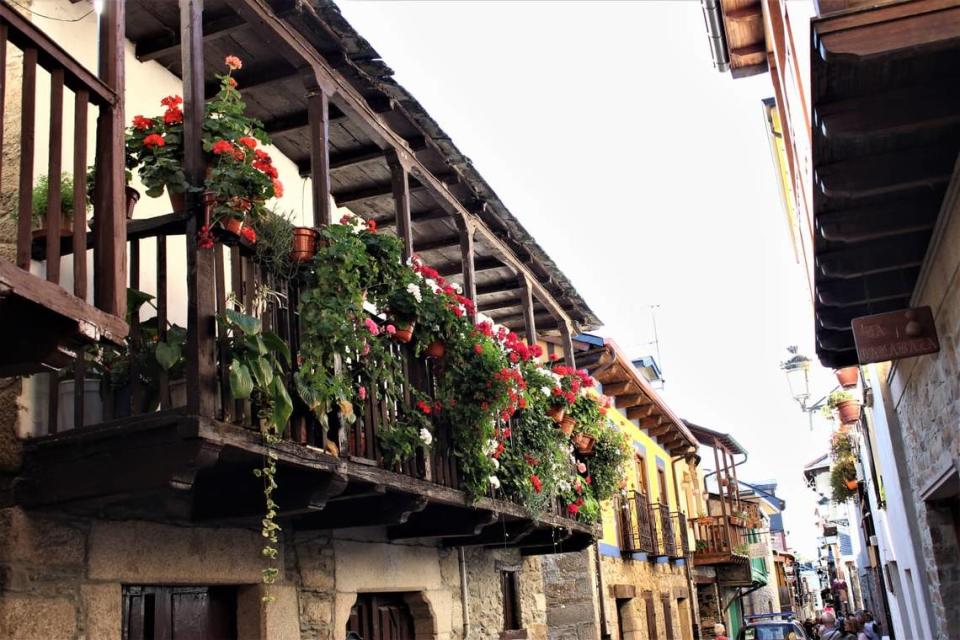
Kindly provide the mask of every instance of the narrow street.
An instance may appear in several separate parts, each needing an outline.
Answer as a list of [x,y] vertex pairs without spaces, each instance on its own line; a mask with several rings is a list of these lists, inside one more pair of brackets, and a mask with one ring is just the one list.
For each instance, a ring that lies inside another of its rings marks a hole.
[[960,0],[0,0],[0,527],[0,639],[25,640],[960,640]]

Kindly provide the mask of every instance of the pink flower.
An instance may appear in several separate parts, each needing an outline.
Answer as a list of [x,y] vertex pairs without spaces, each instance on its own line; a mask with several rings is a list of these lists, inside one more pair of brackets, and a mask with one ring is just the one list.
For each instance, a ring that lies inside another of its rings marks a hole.
[[579,462],[577,465],[577,471],[582,474],[586,472],[587,468],[585,464],[583,462]]
[[242,68],[242,61],[236,56],[230,55],[225,58],[225,62],[226,66],[232,70],[238,70]]
[[362,355],[363,356],[365,356],[369,354],[370,348],[369,344],[365,342],[363,346]]
[[385,328],[387,334],[392,336],[396,334],[396,329],[394,325],[392,324],[387,324]]
[[478,354],[478,355],[483,353],[483,347],[481,344],[477,343],[476,345],[475,343],[473,348],[476,354]]
[[375,322],[372,319],[368,318],[364,321],[366,327],[371,335],[376,336],[380,334],[379,328]]
[[361,401],[365,400],[367,396],[367,391],[365,386],[360,386],[358,390],[358,395]]

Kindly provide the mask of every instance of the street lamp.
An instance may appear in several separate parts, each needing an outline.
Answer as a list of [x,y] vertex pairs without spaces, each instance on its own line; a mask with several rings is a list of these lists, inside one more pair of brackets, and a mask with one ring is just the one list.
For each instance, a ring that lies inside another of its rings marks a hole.
[[809,377],[810,359],[802,354],[798,354],[798,346],[791,346],[786,348],[792,356],[780,364],[780,368],[785,372],[790,390],[794,400],[799,403],[803,411],[807,411],[806,403],[810,396],[809,389]]

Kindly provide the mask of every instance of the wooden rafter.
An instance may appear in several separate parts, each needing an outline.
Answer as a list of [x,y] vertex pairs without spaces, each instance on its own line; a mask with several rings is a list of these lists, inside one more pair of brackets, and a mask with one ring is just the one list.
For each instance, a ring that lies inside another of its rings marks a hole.
[[651,416],[656,409],[656,406],[652,403],[648,403],[646,404],[639,405],[627,408],[627,418],[631,420],[641,420],[650,416]]

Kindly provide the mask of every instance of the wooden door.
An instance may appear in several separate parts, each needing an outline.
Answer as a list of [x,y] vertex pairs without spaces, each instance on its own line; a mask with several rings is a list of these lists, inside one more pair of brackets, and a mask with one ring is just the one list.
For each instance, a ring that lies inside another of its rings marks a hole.
[[124,588],[122,636],[125,640],[228,640],[237,637],[236,613],[236,590],[231,587],[190,587],[130,586]]
[[352,609],[347,628],[347,633],[354,632],[363,640],[413,640],[414,636],[413,618],[407,605],[399,594],[359,594],[357,602]]

